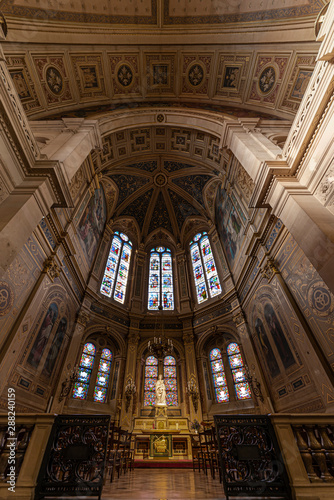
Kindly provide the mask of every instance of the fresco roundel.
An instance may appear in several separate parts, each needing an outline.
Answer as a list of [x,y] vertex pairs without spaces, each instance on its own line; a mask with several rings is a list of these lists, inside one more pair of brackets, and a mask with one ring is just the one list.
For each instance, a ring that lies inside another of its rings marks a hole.
[[10,310],[13,304],[14,299],[14,295],[8,283],[4,282],[0,282],[0,317],[6,315]]
[[119,68],[117,72],[117,77],[118,81],[123,87],[127,87],[132,83],[133,77],[133,73],[131,69],[128,65],[124,64],[122,64]]
[[63,78],[58,69],[53,66],[51,66],[47,68],[46,73],[46,82],[50,91],[54,94],[57,95],[61,94],[61,93],[63,89]]
[[195,64],[190,67],[188,74],[189,83],[193,86],[198,86],[203,82],[204,76],[204,70],[201,65],[197,64]]
[[333,297],[329,290],[325,287],[323,282],[319,281],[311,285],[309,289],[308,296],[308,300],[309,304],[315,313],[320,316],[325,316],[330,315],[334,308],[334,302]]
[[268,94],[273,88],[275,84],[276,80],[276,74],[275,69],[271,66],[269,66],[264,69],[260,75],[258,85],[259,83],[259,88],[262,93],[264,94]]

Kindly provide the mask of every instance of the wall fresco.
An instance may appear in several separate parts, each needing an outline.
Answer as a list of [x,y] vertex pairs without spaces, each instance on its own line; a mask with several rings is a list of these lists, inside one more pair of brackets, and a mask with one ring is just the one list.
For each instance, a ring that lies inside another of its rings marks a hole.
[[106,216],[106,206],[103,188],[95,189],[95,192],[85,209],[77,227],[80,242],[88,263],[90,265],[93,259],[105,224]]
[[217,192],[216,205],[216,217],[217,229],[224,248],[227,259],[231,267],[234,265],[236,257],[239,252],[241,246],[243,233],[243,226],[237,211],[236,211],[230,198],[226,193],[225,189],[219,188]]

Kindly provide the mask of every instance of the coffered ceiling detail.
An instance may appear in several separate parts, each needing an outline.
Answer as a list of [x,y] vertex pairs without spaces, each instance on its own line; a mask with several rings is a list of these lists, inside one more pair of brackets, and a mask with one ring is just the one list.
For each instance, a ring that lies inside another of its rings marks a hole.
[[[126,24],[151,25],[157,25],[159,21],[163,26],[185,24],[189,25],[251,23],[293,19],[302,16],[311,16],[317,14],[324,4],[322,0],[274,0],[253,0],[249,2],[243,2],[239,0],[208,0],[204,2],[197,0],[185,0],[181,3],[177,0],[144,0],[135,3],[131,0],[118,0],[111,2],[104,0],[97,2],[90,0],[73,0],[69,1],[47,0],[1,0],[0,8],[5,15],[45,21],[46,19],[76,23]],[[156,15],[158,2],[160,6],[160,16]]]
[[23,106],[30,119],[51,118],[57,111],[57,116],[74,116],[81,117],[106,113],[127,106],[133,107],[147,103],[150,107],[162,102],[172,105],[182,103],[196,107],[217,106],[224,112],[224,107],[229,107],[229,112],[236,116],[241,113],[252,112],[260,114],[267,113],[269,117],[274,117],[292,120],[305,91],[314,67],[317,48],[314,42],[314,49],[302,50],[299,44],[286,51],[282,51],[278,44],[272,46],[270,52],[266,51],[266,45],[244,46],[233,47],[211,46],[203,53],[203,47],[186,46],[171,50],[162,49],[158,52],[145,47],[133,48],[132,52],[119,50],[111,52],[108,47],[102,47],[98,50],[88,47],[75,52],[69,47],[57,47],[57,53],[49,45],[42,54],[39,48],[23,44],[21,52],[17,51],[18,44],[13,45],[3,44],[10,73]]

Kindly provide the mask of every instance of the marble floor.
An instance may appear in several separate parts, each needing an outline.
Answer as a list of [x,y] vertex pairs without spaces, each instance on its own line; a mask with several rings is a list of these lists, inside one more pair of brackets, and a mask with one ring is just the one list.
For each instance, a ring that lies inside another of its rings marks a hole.
[[103,489],[102,500],[224,500],[223,486],[218,479],[213,480],[210,475],[205,476],[204,473],[194,472],[188,469],[154,469],[135,469],[127,474],[123,475],[112,483],[106,484]]

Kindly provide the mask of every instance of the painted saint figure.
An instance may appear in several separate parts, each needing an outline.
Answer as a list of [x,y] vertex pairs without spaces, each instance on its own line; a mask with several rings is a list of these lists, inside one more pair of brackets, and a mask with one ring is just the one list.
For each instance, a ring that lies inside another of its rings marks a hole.
[[160,374],[156,383],[155,389],[156,397],[155,402],[155,406],[166,406],[166,389],[164,381],[161,374]]

